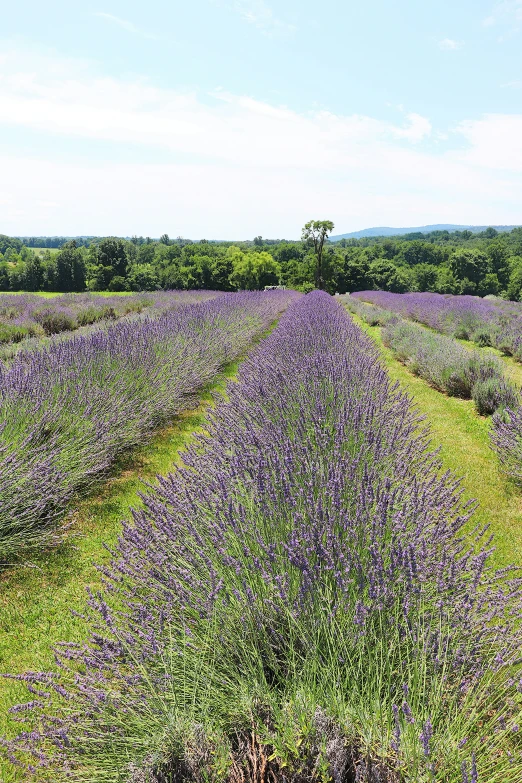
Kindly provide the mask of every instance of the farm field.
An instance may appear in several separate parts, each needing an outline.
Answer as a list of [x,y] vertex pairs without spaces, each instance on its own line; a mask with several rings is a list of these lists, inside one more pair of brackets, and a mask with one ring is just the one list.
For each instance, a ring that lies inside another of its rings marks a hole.
[[187,304],[202,303],[218,296],[220,292],[198,291],[169,291],[151,293],[129,294],[123,298],[117,294],[63,294],[43,296],[46,303],[42,304],[42,294],[0,294],[0,345],[22,343],[27,346],[27,338],[40,338],[77,330],[84,327],[96,324],[107,324],[124,317],[144,313],[153,317],[159,313]]
[[475,342],[479,346],[492,346],[508,356],[513,356],[522,362],[522,306],[520,302],[507,301],[494,297],[486,299],[475,296],[459,296],[430,293],[418,293],[398,294],[382,291],[364,291],[351,294],[354,298],[402,316],[407,319],[419,322],[445,334]]
[[[522,775],[520,668],[519,585],[510,564],[522,564],[522,497],[515,472],[518,364],[417,325],[403,338],[410,325],[385,312],[382,326],[370,326],[326,293],[273,292],[226,295],[115,324],[15,355],[2,369],[5,469],[0,473],[2,540],[9,566],[0,577],[0,667],[12,674],[0,685],[5,753],[2,782],[59,780],[140,783],[175,781],[358,781],[390,783],[517,781]],[[412,333],[417,353],[405,353]]]
[[[470,500],[477,499],[479,506],[473,517],[484,524],[489,524],[495,537],[495,550],[493,558],[499,567],[515,564],[522,565],[522,495],[503,474],[490,444],[491,419],[479,415],[475,409],[472,401],[442,394],[396,359],[392,350],[383,343],[381,327],[368,325],[356,316],[356,321],[378,346],[390,377],[401,384],[402,388],[411,395],[421,414],[425,416],[430,429],[433,442],[441,447],[440,454],[444,467],[462,478],[464,497]],[[506,358],[506,373],[511,380],[522,386],[522,366]]]
[[[413,373],[425,378],[430,384],[454,397],[472,398],[479,413],[494,416],[489,439],[497,455],[504,473],[518,485],[522,485],[521,393],[520,372],[517,365],[522,359],[519,348],[522,332],[522,307],[520,303],[508,302],[495,298],[487,300],[469,296],[459,297],[426,293],[420,294],[397,294],[376,291],[357,293],[345,299],[346,306],[370,325],[382,325],[384,343],[391,348],[395,356],[409,367]],[[470,353],[463,346],[463,340],[468,340],[481,348]]]
[[5,7],[0,62],[1,185],[0,190],[0,783],[522,783],[522,133],[520,54],[522,0],[456,3],[322,3],[275,0],[207,0],[203,3],[40,3],[30,0]]
[[[81,613],[85,604],[85,588],[100,589],[101,575],[95,566],[106,564],[110,558],[106,547],[114,545],[121,530],[121,521],[130,516],[130,509],[141,506],[140,494],[146,489],[143,482],[152,483],[157,475],[164,475],[182,460],[182,452],[193,435],[204,427],[207,411],[214,402],[215,394],[225,394],[227,383],[235,377],[239,361],[234,361],[225,366],[217,378],[200,391],[197,406],[180,414],[170,425],[162,429],[146,444],[120,457],[113,466],[109,478],[94,489],[90,496],[76,506],[67,540],[58,548],[34,554],[27,564],[7,570],[0,577],[0,671],[18,674],[30,669],[47,670],[53,663],[52,645],[65,641],[81,641],[85,636],[85,623],[71,612]],[[9,680],[0,680],[0,737],[17,729],[9,715],[9,708],[24,699],[23,685]],[[4,783],[23,780],[25,775],[0,759],[0,780]]]
[[6,466],[0,478],[0,562],[25,555],[26,550],[56,536],[55,517],[63,515],[75,493],[87,487],[106,470],[120,453],[142,441],[150,432],[190,405],[195,391],[209,381],[221,367],[242,353],[252,340],[269,326],[292,297],[292,293],[274,292],[217,296],[206,302],[167,309],[156,317],[137,321],[121,320],[112,326],[69,340],[51,344],[37,351],[18,352],[1,375],[1,399],[4,422],[0,435],[0,446]]

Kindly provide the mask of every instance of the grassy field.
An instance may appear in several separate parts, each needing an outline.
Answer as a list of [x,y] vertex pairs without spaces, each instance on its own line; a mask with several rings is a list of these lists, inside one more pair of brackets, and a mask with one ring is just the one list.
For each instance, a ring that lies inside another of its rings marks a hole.
[[43,291],[38,292],[18,291],[2,291],[0,295],[24,295],[29,293],[44,298],[50,298],[64,295],[62,293],[48,292],[41,292]]
[[[46,292],[40,291],[36,292],[20,291],[2,291],[1,294],[16,295],[33,294],[40,297],[47,298],[62,296],[65,295],[61,292]],[[137,292],[128,292],[126,291],[122,292],[100,291],[88,291],[89,294],[97,295],[102,297],[121,296],[129,296]]]
[[[239,361],[226,366],[218,378],[201,392],[199,407],[181,415],[168,427],[162,430],[142,448],[126,455],[115,465],[110,477],[97,492],[78,505],[67,542],[55,550],[47,551],[27,566],[6,571],[0,578],[0,671],[14,673],[30,670],[46,670],[53,665],[52,645],[57,642],[78,640],[86,637],[83,621],[71,614],[72,610],[81,611],[85,603],[86,586],[95,589],[100,583],[100,576],[93,565],[108,561],[109,555],[104,546],[113,544],[119,534],[122,519],[129,516],[130,509],[140,506],[139,493],[144,491],[144,482],[153,482],[156,475],[166,475],[182,458],[182,452],[195,433],[203,427],[207,411],[216,393],[224,393],[226,384],[236,373]],[[0,679],[0,736],[17,731],[17,726],[7,713],[9,706],[27,699],[27,692],[14,681]],[[3,765],[0,759],[0,782],[7,783],[24,780],[10,765]]]
[[[392,351],[384,346],[381,336],[381,327],[369,327],[356,317],[351,316],[378,345],[391,378],[399,382],[404,390],[413,396],[416,404],[430,426],[434,444],[441,446],[441,458],[445,468],[452,470],[458,476],[462,478],[465,499],[477,498],[480,506],[474,516],[475,521],[490,525],[495,537],[495,560],[500,567],[514,563],[522,566],[522,495],[504,476],[499,469],[498,459],[490,447],[489,431],[491,426],[491,418],[481,417],[476,411],[473,401],[446,396],[433,388],[424,380],[415,376],[404,366],[394,358]],[[503,357],[508,375],[515,383],[522,384],[522,367],[513,360]]]

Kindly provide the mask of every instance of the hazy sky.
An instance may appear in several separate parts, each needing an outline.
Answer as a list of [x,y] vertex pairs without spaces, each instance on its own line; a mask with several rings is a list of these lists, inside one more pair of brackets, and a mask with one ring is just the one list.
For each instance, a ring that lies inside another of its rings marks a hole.
[[262,236],[297,238],[306,219],[332,219],[339,233],[370,226],[409,226],[439,222],[489,224],[522,223],[522,0],[358,0],[237,0],[61,1],[22,0],[3,5],[0,23],[0,234],[132,234],[239,239]]

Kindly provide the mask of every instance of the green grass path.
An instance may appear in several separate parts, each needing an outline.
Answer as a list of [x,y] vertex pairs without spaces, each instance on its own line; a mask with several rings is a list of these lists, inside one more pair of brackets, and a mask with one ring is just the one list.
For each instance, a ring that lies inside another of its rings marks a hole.
[[[441,447],[441,457],[444,467],[451,470],[461,478],[465,499],[477,499],[480,505],[473,518],[476,522],[489,523],[494,534],[495,560],[499,566],[513,564],[522,565],[522,494],[504,476],[499,469],[498,459],[490,447],[489,431],[491,426],[491,419],[477,415],[473,401],[449,397],[432,388],[426,381],[414,375],[394,358],[392,351],[383,345],[380,327],[371,327],[352,315],[357,324],[375,341],[381,350],[382,358],[391,378],[400,382],[402,388],[411,395],[430,427],[433,444]],[[522,367],[512,360],[506,360],[507,373],[515,383],[522,384]]]
[[[51,646],[59,641],[77,641],[86,637],[84,622],[72,616],[71,610],[82,611],[85,605],[86,587],[97,588],[101,578],[93,565],[109,561],[109,555],[104,547],[115,542],[120,531],[122,519],[130,517],[130,509],[141,505],[139,493],[144,491],[144,481],[151,483],[157,475],[164,475],[182,460],[182,452],[197,431],[202,430],[215,393],[225,393],[226,383],[235,376],[240,362],[236,361],[226,366],[218,377],[200,392],[198,407],[179,416],[167,427],[160,431],[142,447],[122,457],[114,466],[110,476],[93,494],[77,505],[71,530],[66,542],[57,549],[46,551],[28,566],[12,568],[0,575],[0,672],[19,673],[29,670],[44,671],[54,668]],[[28,700],[27,690],[18,683],[0,678],[0,736],[21,730],[6,712],[11,705]],[[0,782],[7,783],[25,780],[22,773],[0,759]]]

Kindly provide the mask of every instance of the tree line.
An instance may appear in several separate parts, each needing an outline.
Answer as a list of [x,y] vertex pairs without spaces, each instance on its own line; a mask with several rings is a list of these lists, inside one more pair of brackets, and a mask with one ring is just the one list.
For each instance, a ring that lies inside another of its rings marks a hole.
[[45,248],[42,237],[20,239],[0,235],[0,291],[127,291],[173,289],[213,289],[227,291],[254,289],[280,284],[303,291],[321,287],[331,293],[373,289],[401,292],[413,291],[500,296],[519,301],[522,295],[522,228],[500,233],[493,228],[476,235],[468,231],[449,232],[445,231],[381,238],[345,239],[334,243],[327,239],[334,226],[328,221],[311,221],[305,225],[300,241],[266,240],[259,236],[244,242],[189,241],[181,238],[171,239],[166,233],[158,239],[135,237],[128,239],[113,237],[66,240],[57,248]]

